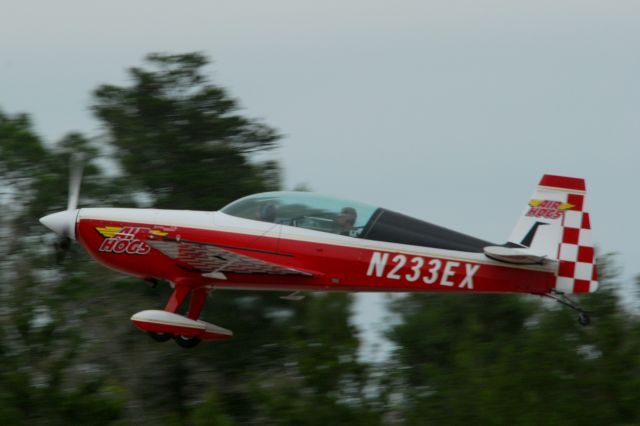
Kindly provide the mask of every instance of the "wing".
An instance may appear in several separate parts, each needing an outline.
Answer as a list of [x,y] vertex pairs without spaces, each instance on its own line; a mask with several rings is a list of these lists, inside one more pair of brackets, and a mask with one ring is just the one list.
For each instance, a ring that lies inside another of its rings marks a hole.
[[224,279],[224,273],[253,274],[280,275],[298,275],[311,277],[311,273],[260,260],[250,256],[240,254],[216,245],[191,241],[168,239],[159,240],[147,240],[146,243],[176,261],[180,266],[201,272],[206,276]]

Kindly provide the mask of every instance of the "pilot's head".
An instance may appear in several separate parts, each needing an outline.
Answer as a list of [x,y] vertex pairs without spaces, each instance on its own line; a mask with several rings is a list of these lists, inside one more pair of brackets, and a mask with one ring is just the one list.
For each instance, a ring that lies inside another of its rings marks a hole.
[[354,225],[356,221],[357,217],[357,213],[355,209],[351,207],[344,207],[341,211],[340,215],[336,219],[336,223],[344,230],[350,230]]

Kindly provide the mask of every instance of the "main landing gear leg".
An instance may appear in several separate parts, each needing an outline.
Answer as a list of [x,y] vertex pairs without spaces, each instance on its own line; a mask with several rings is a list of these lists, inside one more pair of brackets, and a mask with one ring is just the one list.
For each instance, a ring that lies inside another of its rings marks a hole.
[[580,307],[576,303],[563,293],[553,292],[542,295],[552,299],[572,309],[578,313],[578,323],[583,326],[589,325],[591,321],[590,316],[590,312],[586,311]]
[[206,298],[209,293],[209,289],[205,287],[198,287],[193,290],[187,314],[187,317],[190,319],[197,320],[198,319],[203,308],[206,300]]
[[[164,311],[175,313],[180,307],[191,290],[188,286],[176,286],[170,297],[165,307]],[[149,331],[148,333],[152,339],[158,342],[164,342],[176,337],[169,333],[155,332]]]
[[[187,313],[187,318],[194,320],[197,320],[204,306],[209,290],[204,287],[198,287],[193,289]],[[201,339],[195,336],[185,336],[177,335],[173,337],[178,345],[184,348],[190,348],[194,347],[200,343]]]

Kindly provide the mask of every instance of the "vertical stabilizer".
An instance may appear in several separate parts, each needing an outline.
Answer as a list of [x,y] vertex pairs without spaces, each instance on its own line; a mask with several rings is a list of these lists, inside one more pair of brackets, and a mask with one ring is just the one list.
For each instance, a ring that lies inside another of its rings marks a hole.
[[574,293],[595,292],[598,287],[594,248],[589,215],[584,209],[586,188],[584,179],[550,175],[544,175],[528,205],[509,238],[511,244],[529,248],[531,252],[558,261],[558,267],[556,283],[556,290],[565,293]]

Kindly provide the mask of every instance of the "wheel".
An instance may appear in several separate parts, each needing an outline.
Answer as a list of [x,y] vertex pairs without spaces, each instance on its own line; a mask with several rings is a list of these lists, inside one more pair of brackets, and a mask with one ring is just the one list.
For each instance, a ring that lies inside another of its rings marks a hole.
[[158,342],[165,342],[172,338],[173,336],[172,334],[168,333],[167,333],[148,332],[148,333],[152,339]]
[[182,347],[185,348],[192,348],[196,346],[201,342],[200,338],[196,337],[191,337],[179,335],[175,335],[174,338],[177,344]]
[[584,313],[580,313],[578,316],[578,321],[580,325],[585,326],[589,325],[590,323],[590,317],[588,314]]

